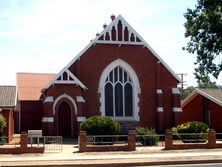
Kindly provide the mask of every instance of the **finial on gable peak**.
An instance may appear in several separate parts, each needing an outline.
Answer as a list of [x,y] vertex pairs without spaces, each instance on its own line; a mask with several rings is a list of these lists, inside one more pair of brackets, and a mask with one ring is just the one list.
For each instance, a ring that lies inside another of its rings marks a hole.
[[110,17],[112,21],[116,18],[116,17],[113,13]]

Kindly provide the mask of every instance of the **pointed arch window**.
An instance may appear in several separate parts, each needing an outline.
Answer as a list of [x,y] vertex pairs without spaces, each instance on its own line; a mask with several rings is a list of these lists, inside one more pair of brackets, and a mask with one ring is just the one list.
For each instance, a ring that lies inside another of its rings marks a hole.
[[105,116],[117,117],[132,117],[134,116],[133,111],[133,85],[132,80],[130,76],[121,66],[117,66],[109,73],[105,80],[104,90],[105,98]]

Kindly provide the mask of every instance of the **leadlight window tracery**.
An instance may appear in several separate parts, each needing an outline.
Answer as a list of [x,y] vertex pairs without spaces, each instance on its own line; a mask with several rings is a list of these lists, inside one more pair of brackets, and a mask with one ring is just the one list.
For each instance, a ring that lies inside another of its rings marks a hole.
[[129,74],[122,67],[118,66],[117,66],[110,72],[105,81],[105,90],[104,88],[105,94],[105,114],[106,116],[117,117],[132,117],[134,116],[133,111],[133,85],[132,80]]

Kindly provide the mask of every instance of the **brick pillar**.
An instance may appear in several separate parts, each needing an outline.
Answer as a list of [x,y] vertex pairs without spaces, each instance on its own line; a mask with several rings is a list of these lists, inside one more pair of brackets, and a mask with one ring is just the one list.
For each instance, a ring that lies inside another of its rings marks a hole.
[[21,148],[27,148],[28,140],[27,134],[23,132],[22,134],[21,132],[20,139],[20,144]]
[[216,144],[216,133],[214,129],[210,129],[208,133],[208,147],[211,148],[215,148]]
[[156,90],[157,98],[157,109],[158,125],[158,130],[161,134],[163,132],[164,128],[164,113],[163,104],[162,89],[158,89]]
[[172,149],[173,144],[173,140],[172,131],[168,130],[165,132],[165,149]]
[[136,140],[135,137],[136,139],[135,132],[134,130],[129,130],[128,135],[128,145],[129,151],[135,151],[136,149]]
[[86,132],[84,131],[80,131],[79,136],[79,152],[85,152],[86,150]]
[[172,88],[172,94],[173,98],[172,100],[173,104],[172,102],[173,106],[171,107],[173,107],[174,117],[174,126],[178,125],[179,123],[180,125],[180,118],[182,110],[181,111],[180,98],[180,92],[178,88]]

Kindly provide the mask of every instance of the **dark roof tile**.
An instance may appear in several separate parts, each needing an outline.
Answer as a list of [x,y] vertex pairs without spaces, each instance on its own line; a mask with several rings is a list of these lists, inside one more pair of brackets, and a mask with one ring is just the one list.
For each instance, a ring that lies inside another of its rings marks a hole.
[[17,98],[16,91],[16,86],[0,86],[0,108],[8,108],[15,107],[16,103],[16,96]]

